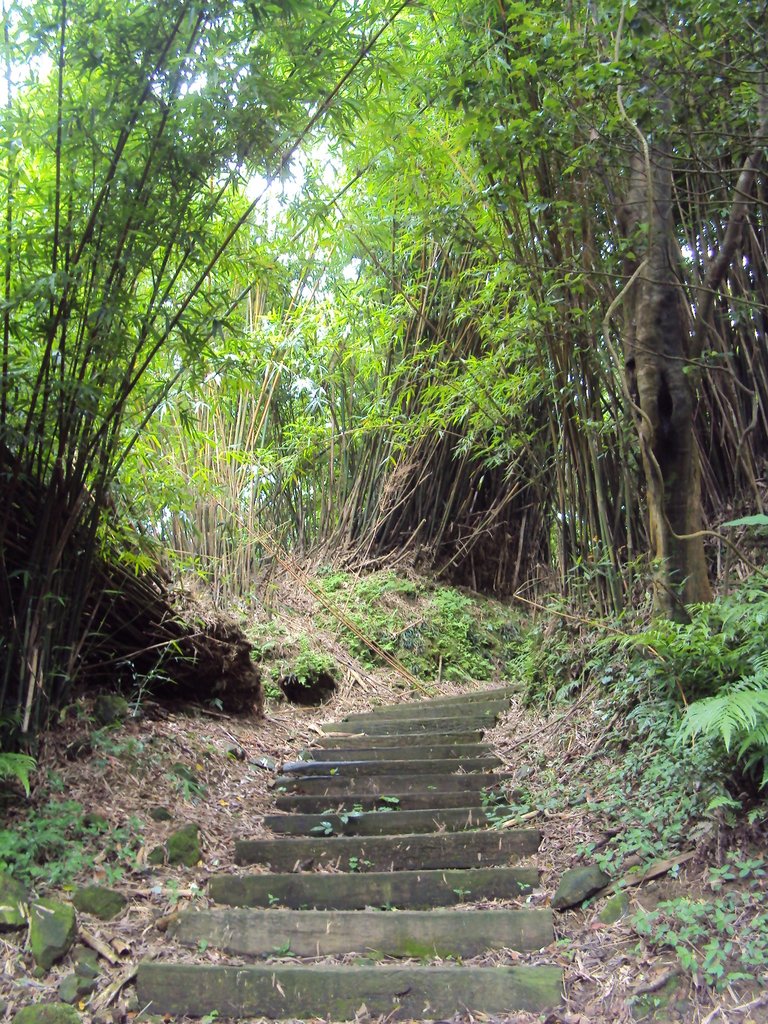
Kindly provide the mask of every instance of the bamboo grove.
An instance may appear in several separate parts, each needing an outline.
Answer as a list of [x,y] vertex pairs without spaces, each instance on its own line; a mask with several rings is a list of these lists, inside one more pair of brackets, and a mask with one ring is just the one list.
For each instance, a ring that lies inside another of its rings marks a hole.
[[[763,509],[768,426],[767,93],[765,3],[456,3],[200,6],[64,7],[63,3],[5,9],[5,164],[2,179],[5,236],[2,391],[4,708],[27,706],[30,693],[70,686],[87,660],[82,649],[99,624],[92,567],[105,551],[121,550],[142,572],[135,533],[201,577],[223,606],[248,597],[274,553],[339,561],[358,568],[405,562],[473,587],[529,599],[555,592],[597,613],[614,614],[644,598],[653,561],[657,576],[678,547],[697,546],[711,581],[729,569],[733,554],[716,534],[723,521]],[[687,581],[678,574],[661,583],[685,601]]]

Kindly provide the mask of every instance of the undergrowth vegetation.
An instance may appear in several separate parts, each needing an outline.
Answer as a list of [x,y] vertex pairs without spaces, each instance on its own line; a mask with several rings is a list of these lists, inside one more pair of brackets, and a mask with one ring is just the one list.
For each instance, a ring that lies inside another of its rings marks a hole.
[[338,681],[341,670],[325,646],[331,636],[345,653],[369,671],[399,664],[421,683],[486,681],[511,677],[521,631],[519,612],[508,604],[426,580],[404,578],[387,569],[361,576],[327,567],[321,568],[310,582],[321,602],[311,630],[306,632],[306,622],[292,623],[290,614],[252,623],[248,632],[262,666],[265,696],[279,699],[281,681],[290,676],[305,687],[322,675]]
[[127,865],[135,859],[141,845],[140,822],[134,819],[117,828],[110,826],[103,816],[86,812],[82,804],[76,801],[52,797],[30,815],[16,821],[13,829],[0,829],[0,871],[10,871],[18,881],[39,888],[54,888],[68,885],[85,871],[98,869],[107,884],[112,884],[123,876]]
[[768,965],[768,913],[765,909],[766,862],[762,859],[745,857],[731,852],[723,866],[710,868],[707,881],[708,892],[702,897],[685,896],[660,902],[654,911],[637,913],[633,924],[639,935],[652,945],[669,947],[674,951],[682,968],[690,973],[697,985],[709,985],[720,991],[740,982],[751,982],[764,976]]
[[643,949],[672,951],[682,972],[695,984],[720,991],[764,978],[768,960],[768,914],[765,910],[767,863],[763,856],[768,774],[768,659],[764,650],[768,595],[764,578],[755,577],[709,605],[693,606],[687,624],[658,620],[649,625],[578,623],[561,609],[547,621],[522,634],[514,667],[526,686],[526,700],[558,723],[582,714],[584,733],[575,749],[556,757],[533,743],[519,753],[534,762],[530,779],[521,786],[511,815],[567,815],[575,808],[583,808],[590,834],[574,849],[577,859],[595,863],[622,887],[635,885],[649,865],[659,864],[673,881],[693,855],[709,866],[697,882],[648,910],[637,909],[628,920]]
[[[401,578],[391,571],[385,570],[362,577],[336,571],[321,574],[319,582],[323,592],[365,638],[373,640],[379,648],[395,658],[417,677],[425,681],[439,679],[455,682],[490,679],[508,672],[509,649],[505,644],[510,634],[517,634],[518,615],[508,606],[469,595],[455,588]],[[339,638],[353,656],[369,667],[381,666],[381,660],[357,633],[335,622],[329,612],[324,619],[325,626],[338,630]]]
[[765,648],[765,632],[768,621],[768,590],[765,579],[757,577],[745,582],[733,593],[706,604],[692,606],[687,624],[659,618],[640,630],[624,623],[620,629],[608,624],[583,631],[564,618],[555,618],[522,634],[513,668],[526,684],[529,699],[562,700],[589,685],[598,686],[610,700],[614,715],[627,721],[630,736],[640,729],[652,730],[656,724],[672,744],[668,753],[673,762],[689,757],[719,762],[723,772],[736,771],[742,784],[756,793],[768,784],[768,654]]

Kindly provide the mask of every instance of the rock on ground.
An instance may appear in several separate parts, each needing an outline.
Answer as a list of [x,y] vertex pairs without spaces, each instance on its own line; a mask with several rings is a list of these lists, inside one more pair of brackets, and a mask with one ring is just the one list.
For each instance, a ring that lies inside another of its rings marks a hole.
[[73,906],[49,899],[40,899],[30,904],[29,912],[30,926],[30,945],[33,957],[37,965],[47,970],[67,953],[73,944],[76,936],[76,914]]
[[562,910],[579,905],[607,885],[611,878],[595,865],[588,865],[571,869],[564,872],[560,884],[551,904],[554,909]]

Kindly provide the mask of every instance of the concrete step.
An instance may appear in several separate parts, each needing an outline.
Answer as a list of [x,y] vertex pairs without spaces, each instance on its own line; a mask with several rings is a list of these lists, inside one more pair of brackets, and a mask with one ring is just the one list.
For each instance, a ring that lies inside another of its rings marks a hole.
[[466,702],[455,702],[450,704],[440,703],[436,701],[406,702],[401,704],[384,706],[371,711],[350,714],[344,717],[344,722],[355,722],[407,720],[418,719],[425,721],[466,714],[473,718],[493,718],[509,708],[510,699],[489,699],[472,703]]
[[298,760],[316,761],[359,761],[422,760],[474,758],[492,755],[493,747],[488,743],[438,744],[421,741],[416,746],[413,743],[372,748],[368,746],[351,747],[339,749],[332,749],[313,747],[301,752]]
[[145,1012],[154,1014],[266,1018],[271,1020],[321,1018],[331,1021],[355,1020],[363,1005],[367,1015],[414,1020],[445,1018],[467,1011],[479,1014],[503,1014],[523,1010],[539,1012],[558,1006],[561,998],[562,979],[560,969],[547,967],[504,967],[476,968],[461,966],[444,967],[372,966],[323,966],[266,964],[262,966],[203,966],[145,961],[139,965],[137,979],[138,1001]]
[[323,867],[333,867],[341,871],[414,870],[422,868],[465,868],[496,865],[509,865],[520,858],[534,854],[540,845],[540,832],[535,829],[510,829],[502,831],[490,830],[393,836],[308,838],[297,837],[251,840],[240,839],[235,842],[235,860],[237,864],[266,864],[274,871],[292,871]]
[[542,949],[554,940],[552,911],[533,909],[511,910],[448,910],[338,911],[219,908],[208,910],[191,910],[180,914],[168,934],[183,947],[209,948],[238,956],[259,957],[290,954],[301,957],[330,956],[371,953],[402,958],[473,957],[494,949],[506,948],[524,952]]
[[471,730],[485,730],[493,726],[498,716],[467,711],[466,715],[452,714],[441,717],[426,718],[422,716],[406,718],[386,718],[326,723],[320,726],[324,733],[340,734],[357,733],[367,736],[402,735],[411,735],[415,733],[440,733]]
[[[313,749],[321,748],[326,749],[356,747],[360,746],[364,743],[367,748],[373,750],[383,747],[410,745],[414,740],[413,734],[406,734],[398,733],[379,736],[372,736],[361,733],[354,732],[338,734],[328,733],[318,739]],[[484,734],[482,729],[442,733],[429,732],[420,742],[453,745],[479,742]]]
[[208,895],[215,903],[247,907],[273,907],[358,910],[368,907],[396,907],[413,910],[455,906],[463,903],[490,900],[510,900],[536,887],[539,881],[539,871],[534,868],[508,867],[481,867],[468,869],[435,869],[336,874],[332,873],[222,874],[212,876],[208,883]]
[[[354,810],[358,808],[364,811],[376,811],[386,808],[397,811],[440,809],[466,807],[475,809],[483,807],[488,803],[488,795],[481,790],[452,792],[407,792],[388,790],[388,802],[377,794],[356,792],[324,796],[318,796],[299,793],[278,795],[275,800],[276,810],[304,814],[321,814]],[[501,793],[496,789],[500,799]],[[512,799],[513,793],[507,798]]]
[[[517,683],[510,683],[488,688],[482,688],[460,694],[430,696],[421,698],[421,702],[426,702],[432,705],[463,705],[497,699],[505,699],[510,700],[524,690],[523,684]],[[419,703],[418,699],[412,703]],[[387,705],[378,705],[382,708]],[[396,705],[400,707],[400,702]],[[372,710],[376,710],[375,706]]]
[[418,775],[405,775],[359,774],[350,776],[336,775],[307,776],[285,775],[276,777],[272,787],[279,793],[304,793],[321,796],[345,796],[352,790],[358,794],[388,795],[394,793],[477,793],[498,788],[509,776],[480,772],[449,774],[435,774],[431,771]]
[[[408,810],[382,809],[368,813],[364,812],[302,814],[298,813],[268,815],[263,818],[263,824],[276,834],[330,836],[418,834],[439,831],[456,831],[488,827],[489,821],[484,807],[459,807],[446,809]],[[497,806],[494,810],[498,812],[503,809]]]
[[428,759],[337,761],[295,761],[284,764],[281,769],[283,774],[298,777],[321,776],[346,778],[373,774],[380,776],[405,774],[411,776],[416,776],[427,773],[452,774],[460,770],[465,772],[490,771],[503,764],[497,756],[487,755],[480,757],[461,757]]

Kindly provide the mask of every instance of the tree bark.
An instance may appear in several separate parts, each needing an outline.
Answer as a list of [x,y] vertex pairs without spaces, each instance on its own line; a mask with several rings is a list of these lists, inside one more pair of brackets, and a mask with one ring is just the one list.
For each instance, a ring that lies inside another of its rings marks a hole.
[[628,199],[621,214],[624,234],[639,245],[644,237],[644,259],[632,261],[636,278],[627,295],[628,316],[624,340],[625,370],[638,432],[646,485],[651,552],[654,563],[655,606],[658,612],[679,621],[687,619],[686,605],[712,598],[701,531],[701,492],[699,460],[693,426],[694,396],[686,371],[689,356],[691,315],[680,280],[673,220],[671,156],[658,142],[632,158]]

